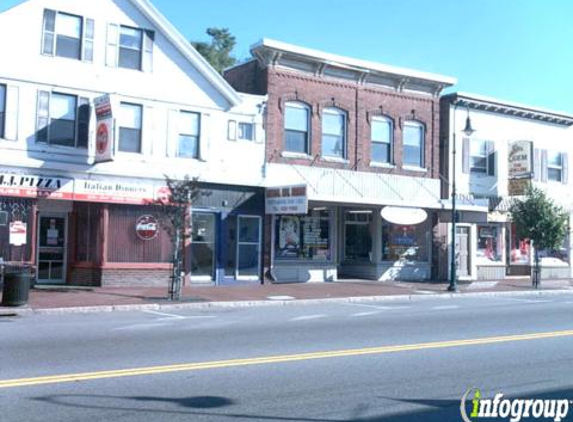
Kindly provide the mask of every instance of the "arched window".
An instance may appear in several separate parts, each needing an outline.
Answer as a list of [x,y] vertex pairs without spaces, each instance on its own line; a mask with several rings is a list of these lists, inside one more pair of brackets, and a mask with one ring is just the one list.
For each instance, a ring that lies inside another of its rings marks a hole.
[[394,128],[392,120],[388,118],[380,116],[371,118],[371,161],[378,163],[393,163],[393,138]]
[[287,102],[285,105],[285,113],[284,124],[285,132],[284,137],[285,141],[284,149],[285,151],[309,154],[310,152],[309,138],[310,126],[310,108],[305,104],[297,102]]
[[405,121],[403,127],[403,164],[418,167],[424,167],[424,138],[425,134],[424,127],[421,123],[413,121]]
[[346,158],[346,113],[340,109],[334,108],[324,108],[322,115],[322,156],[329,157]]

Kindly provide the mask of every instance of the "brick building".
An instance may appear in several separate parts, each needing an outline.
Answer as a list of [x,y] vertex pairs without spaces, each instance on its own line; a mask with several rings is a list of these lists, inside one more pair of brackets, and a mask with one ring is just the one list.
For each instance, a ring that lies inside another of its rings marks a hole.
[[[439,93],[456,82],[453,78],[333,55],[272,40],[264,39],[251,48],[252,60],[227,70],[224,77],[237,91],[269,96],[266,107],[266,169],[267,202],[265,232],[265,268],[274,281],[322,281],[348,278],[419,280],[435,277],[438,260],[447,240],[437,234],[439,211],[447,206],[440,200],[439,149]],[[269,207],[269,197],[282,196],[286,204],[289,196],[301,201],[298,207]]]

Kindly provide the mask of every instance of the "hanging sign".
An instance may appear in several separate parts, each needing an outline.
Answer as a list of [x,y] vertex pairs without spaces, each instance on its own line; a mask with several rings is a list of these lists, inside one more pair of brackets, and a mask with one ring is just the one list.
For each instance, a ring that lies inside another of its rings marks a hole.
[[393,206],[385,206],[381,211],[381,216],[388,222],[400,225],[413,225],[421,223],[425,221],[427,217],[426,211],[420,208],[397,207]]
[[516,179],[531,178],[533,171],[532,167],[533,147],[533,143],[530,141],[514,141],[509,144],[508,161],[508,175],[509,179]]
[[10,245],[17,246],[21,246],[26,244],[27,236],[27,226],[25,222],[19,221],[14,221],[9,224],[9,241]]
[[159,229],[157,220],[154,216],[150,215],[144,215],[137,218],[135,229],[138,237],[143,240],[150,240],[154,239],[157,235]]
[[93,162],[98,163],[113,160],[114,134],[113,118],[111,102],[109,94],[107,94],[94,99],[94,103],[96,118],[95,161]]

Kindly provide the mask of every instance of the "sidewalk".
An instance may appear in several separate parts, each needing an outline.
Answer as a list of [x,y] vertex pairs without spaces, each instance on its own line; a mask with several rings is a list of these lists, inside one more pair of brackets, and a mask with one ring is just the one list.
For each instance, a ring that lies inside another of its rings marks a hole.
[[62,286],[38,286],[30,291],[29,304],[19,307],[0,307],[0,315],[30,312],[70,312],[107,311],[125,309],[157,309],[181,306],[248,306],[306,300],[317,300],[363,298],[374,300],[412,299],[418,296],[449,297],[456,295],[480,294],[501,295],[510,293],[529,294],[544,294],[573,293],[573,282],[569,280],[542,280],[542,288],[538,290],[532,289],[529,278],[515,278],[496,281],[476,282],[458,285],[460,292],[452,294],[447,291],[448,283],[414,282],[375,282],[363,280],[348,280],[326,283],[306,283],[221,286],[184,286],[181,301],[175,302],[167,300],[168,287],[84,287]]

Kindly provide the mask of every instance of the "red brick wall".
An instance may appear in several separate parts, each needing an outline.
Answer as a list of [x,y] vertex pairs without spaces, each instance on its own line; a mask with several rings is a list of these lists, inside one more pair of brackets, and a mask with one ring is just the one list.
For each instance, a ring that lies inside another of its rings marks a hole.
[[[377,172],[436,178],[439,177],[439,99],[428,95],[399,92],[371,85],[311,75],[296,71],[270,67],[262,70],[254,60],[226,72],[225,77],[235,89],[243,92],[263,94],[268,93],[266,124],[266,160],[271,162],[341,168],[370,172]],[[312,111],[311,124],[311,156],[307,159],[281,157],[284,141],[284,105],[285,101],[300,101],[310,106]],[[323,108],[334,106],[346,111],[348,116],[347,133],[347,163],[335,163],[321,159],[321,115]],[[370,131],[369,116],[381,114],[392,119],[394,123],[394,160],[396,165],[393,169],[370,167]],[[427,172],[416,172],[402,168],[402,123],[407,120],[412,120],[422,123],[425,128],[425,167]],[[262,89],[260,84],[266,84],[267,90]]]

